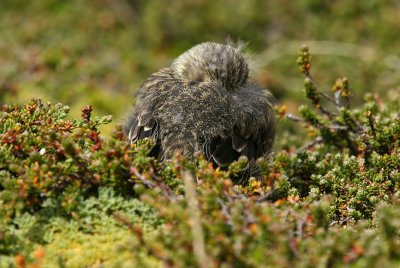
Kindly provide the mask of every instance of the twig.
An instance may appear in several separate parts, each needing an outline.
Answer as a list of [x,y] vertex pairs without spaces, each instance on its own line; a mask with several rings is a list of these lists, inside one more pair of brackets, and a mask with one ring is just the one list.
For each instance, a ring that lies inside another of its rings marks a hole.
[[336,106],[337,106],[341,107],[340,100],[335,99],[337,98],[332,98],[331,96],[324,92],[320,92],[323,97],[327,100],[329,101]]
[[348,130],[349,127],[347,126],[340,125],[334,124],[336,125],[332,125],[326,126],[326,128],[334,130]]
[[323,143],[324,139],[320,136],[317,137],[310,143],[304,146],[299,149],[298,150],[298,151],[302,151],[306,149],[309,149],[314,147],[318,144]]
[[147,187],[151,189],[154,189],[156,186],[156,184],[148,180],[141,174],[140,174],[136,168],[132,168],[131,170],[134,175]]
[[338,107],[342,107],[342,105],[340,103],[340,96],[341,92],[340,91],[336,91],[338,92],[335,92],[334,97],[335,95],[335,105]]
[[268,191],[269,192],[263,194],[260,196],[259,197],[256,201],[256,203],[261,203],[267,201],[272,201],[271,198],[274,192],[274,190],[272,190]]
[[[286,113],[286,118],[287,118],[293,121],[297,122],[301,122],[305,123],[306,121],[302,118],[294,115],[290,113],[288,113],[287,115]],[[336,130],[346,130],[350,127],[341,125],[335,124],[333,125],[323,126],[326,128]],[[320,125],[319,123],[318,125]]]
[[349,133],[343,133],[345,134],[345,138],[349,148],[352,154],[356,156],[360,154],[360,152],[357,145],[356,146],[355,141],[352,141],[348,134]]
[[348,95],[345,96],[345,101],[346,101],[345,105],[347,109],[350,109],[350,99]]
[[197,261],[198,267],[205,268],[212,267],[211,262],[206,252],[205,247],[204,237],[203,230],[201,222],[201,213],[200,213],[198,200],[196,196],[196,193],[193,176],[187,171],[182,171],[182,178],[184,183],[185,191],[185,198],[187,202],[189,210],[190,223],[192,228],[193,242],[193,248],[195,257]]
[[290,113],[289,113],[285,115],[287,116],[286,117],[291,120],[297,122],[305,122],[303,118],[296,116]]
[[154,189],[157,187],[159,187],[162,191],[163,196],[171,200],[176,200],[178,199],[170,188],[162,182],[161,181],[157,181],[157,183],[152,182],[144,177],[142,174],[140,174],[136,168],[132,167],[131,169],[131,173],[136,176],[136,178],[140,180],[144,185],[150,189]]
[[[330,96],[325,93],[321,91],[318,85],[312,77],[308,70],[304,73],[305,75],[305,77],[309,79],[317,92],[323,97],[329,101],[333,102],[336,106],[336,103]],[[314,104],[318,110],[322,111],[321,112],[329,117],[329,119],[333,119],[334,116],[337,116],[337,114],[323,108],[319,102],[319,105]]]
[[292,229],[289,234],[289,236],[290,240],[288,241],[290,250],[291,250],[294,256],[298,259],[300,259],[301,256],[299,251],[297,247],[297,242],[296,237],[295,239]]
[[224,215],[227,219],[227,224],[231,226],[233,225],[233,224],[230,213],[229,212],[228,208],[224,202],[223,202],[221,198],[218,198],[217,201],[221,206],[221,210]]
[[328,116],[331,121],[335,115],[336,117],[338,114],[331,111],[327,110],[320,105],[318,105],[317,108],[323,113]]

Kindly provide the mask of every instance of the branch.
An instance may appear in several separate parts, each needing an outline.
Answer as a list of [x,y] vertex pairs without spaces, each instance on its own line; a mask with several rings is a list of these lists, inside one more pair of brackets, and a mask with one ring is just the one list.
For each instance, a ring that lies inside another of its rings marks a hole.
[[174,195],[172,190],[166,185],[162,182],[161,181],[157,181],[157,183],[155,183],[147,179],[141,174],[140,174],[136,168],[132,167],[131,168],[131,173],[136,176],[136,178],[140,180],[144,185],[150,189],[154,189],[157,187],[159,187],[162,191],[163,196],[171,200],[178,200],[176,196]]
[[182,178],[184,183],[185,191],[185,198],[188,205],[189,211],[189,222],[192,228],[193,242],[193,248],[195,257],[197,261],[198,267],[205,268],[212,267],[210,260],[206,252],[205,247],[204,237],[203,230],[201,222],[201,213],[199,207],[199,203],[197,198],[196,193],[193,176],[187,171],[182,171]]

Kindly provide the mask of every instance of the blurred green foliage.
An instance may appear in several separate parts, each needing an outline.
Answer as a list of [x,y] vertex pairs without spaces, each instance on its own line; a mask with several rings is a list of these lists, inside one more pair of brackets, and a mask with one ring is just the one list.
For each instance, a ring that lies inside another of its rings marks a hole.
[[[121,0],[69,1],[47,0],[39,1],[3,0],[0,12],[0,101],[10,103],[21,103],[35,97],[69,105],[73,116],[79,115],[79,107],[88,104],[94,105],[97,115],[113,114],[117,122],[121,121],[133,103],[135,90],[148,75],[167,65],[177,56],[195,44],[206,41],[225,42],[229,40],[248,43],[246,51],[254,56],[259,71],[254,74],[255,78],[271,90],[280,102],[285,102],[291,112],[295,112],[298,103],[303,101],[299,88],[300,81],[293,63],[294,56],[302,43],[308,44],[314,52],[315,67],[330,71],[321,76],[316,77],[323,88],[329,88],[337,77],[347,76],[352,82],[356,103],[360,103],[365,92],[372,91],[381,93],[385,99],[387,91],[397,86],[400,80],[400,59],[398,53],[400,42],[396,29],[400,28],[398,17],[400,10],[398,2],[394,0],[338,1],[303,0],[299,1],[282,0],[220,1],[202,0],[190,1],[182,0],[172,2],[157,0]],[[109,133],[114,125],[110,125],[104,132]]]

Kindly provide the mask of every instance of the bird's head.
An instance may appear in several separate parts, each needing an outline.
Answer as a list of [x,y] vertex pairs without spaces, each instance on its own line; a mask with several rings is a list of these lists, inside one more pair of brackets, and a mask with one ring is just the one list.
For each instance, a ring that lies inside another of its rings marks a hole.
[[249,69],[245,58],[242,54],[239,48],[228,45],[208,42],[206,43],[202,43],[193,47],[181,55],[172,63],[171,67],[176,76],[184,80],[204,82],[215,82],[220,83],[229,90],[244,85],[248,79]]

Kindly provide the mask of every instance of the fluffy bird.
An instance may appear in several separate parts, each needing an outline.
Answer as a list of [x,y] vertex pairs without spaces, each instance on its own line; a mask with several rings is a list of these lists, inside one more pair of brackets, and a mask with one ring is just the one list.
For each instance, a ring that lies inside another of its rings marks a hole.
[[259,171],[256,161],[259,157],[269,156],[274,141],[275,131],[275,124],[273,107],[274,99],[271,93],[249,78],[249,64],[239,48],[229,45],[207,42],[194,46],[174,60],[170,66],[151,75],[140,87],[137,92],[136,104],[124,128],[130,142],[134,143],[138,140],[149,137],[153,138],[156,144],[150,154],[161,160],[170,159],[177,150],[192,160],[194,153],[201,151],[207,160],[221,167],[226,167],[241,156],[246,156],[249,160],[247,169],[240,176],[238,183],[244,183],[250,176],[259,177]]

